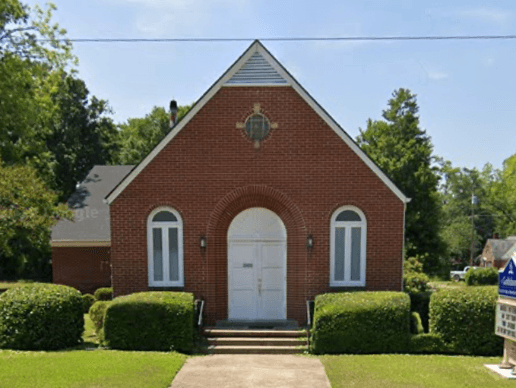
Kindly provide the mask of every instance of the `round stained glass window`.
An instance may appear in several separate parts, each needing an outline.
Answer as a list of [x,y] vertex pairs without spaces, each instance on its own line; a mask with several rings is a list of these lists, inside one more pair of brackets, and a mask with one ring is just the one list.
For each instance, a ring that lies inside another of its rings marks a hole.
[[270,124],[267,118],[260,114],[255,114],[246,119],[245,129],[249,137],[253,140],[259,141],[265,138],[268,134],[270,128]]

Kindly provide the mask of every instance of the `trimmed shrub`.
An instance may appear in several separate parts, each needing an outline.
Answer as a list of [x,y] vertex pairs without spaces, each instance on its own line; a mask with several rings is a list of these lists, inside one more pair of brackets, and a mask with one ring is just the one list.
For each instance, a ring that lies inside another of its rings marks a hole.
[[35,284],[10,289],[0,296],[0,348],[27,350],[53,350],[66,348],[82,343],[82,334],[84,330],[84,318],[83,314],[84,306],[81,294],[74,288],[62,285],[33,283]]
[[411,312],[410,331],[413,334],[420,334],[424,333],[424,331],[420,316],[417,312]]
[[404,352],[408,350],[410,331],[410,300],[407,294],[400,292],[385,292],[360,292],[323,294],[316,297],[315,302],[314,322],[312,330],[311,345],[311,351],[318,354],[325,353],[385,353]]
[[96,301],[91,307],[89,311],[89,315],[95,327],[95,331],[98,338],[102,340],[101,330],[102,330],[104,322],[105,312],[107,308],[111,303],[111,301]]
[[423,273],[423,265],[420,260],[416,257],[410,257],[406,259],[405,259],[403,263],[403,269],[404,273]]
[[94,296],[97,301],[107,301],[112,300],[113,288],[100,288],[95,291]]
[[497,268],[492,267],[490,268],[484,268],[472,269],[467,272],[465,277],[465,281],[468,286],[496,285],[498,285],[499,279],[499,274]]
[[432,292],[419,292],[415,293],[408,293],[411,301],[411,312],[417,312],[420,316],[424,331],[425,332],[429,332],[429,307],[430,299]]
[[408,272],[403,275],[403,281],[404,291],[409,293],[413,293],[424,292],[428,291],[429,287],[428,285],[429,279],[427,275],[423,273]]
[[419,354],[432,354],[441,353],[443,354],[450,353],[450,349],[439,335],[434,333],[426,333],[422,334],[415,335],[410,338],[410,353]]
[[498,296],[497,287],[470,287],[472,288],[444,289],[433,294],[430,301],[430,332],[440,335],[445,342],[449,345],[454,353],[470,355],[501,355],[503,348],[503,338],[494,335],[496,303]]
[[90,307],[95,303],[95,297],[91,294],[90,294],[87,293],[82,295],[83,302],[84,308],[84,312],[85,314],[89,312]]
[[193,294],[180,292],[143,292],[115,298],[106,310],[104,322],[104,336],[105,344],[114,349],[129,350],[156,350],[165,351],[176,350],[186,352],[190,351],[193,345],[194,325],[194,299]]

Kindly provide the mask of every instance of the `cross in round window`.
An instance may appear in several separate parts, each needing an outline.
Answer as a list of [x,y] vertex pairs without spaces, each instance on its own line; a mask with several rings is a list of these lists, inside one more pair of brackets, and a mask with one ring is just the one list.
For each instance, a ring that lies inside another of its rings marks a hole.
[[245,127],[246,132],[251,139],[258,141],[263,139],[267,136],[269,132],[270,126],[269,120],[262,114],[257,113],[252,115],[246,120]]

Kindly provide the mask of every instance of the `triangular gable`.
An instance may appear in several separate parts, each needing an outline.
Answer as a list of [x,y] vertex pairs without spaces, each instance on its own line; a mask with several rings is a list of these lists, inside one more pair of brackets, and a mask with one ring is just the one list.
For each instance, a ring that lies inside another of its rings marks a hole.
[[516,298],[516,254],[508,262],[503,271],[499,273],[499,295],[502,297]]
[[224,85],[227,86],[251,86],[256,85],[260,86],[269,85],[288,85],[288,81],[283,77],[279,73],[267,60],[260,51],[255,51],[247,61],[243,65]]
[[272,55],[257,39],[195,104],[189,112],[143,160],[106,198],[108,203],[112,203],[118,196],[159,153],[188,123],[211,98],[223,87],[254,86],[275,86],[292,87],[303,99],[326,123],[392,191],[402,202],[407,203],[411,200],[406,197],[386,175],[360,148],[354,141],[338,124],[308,93]]

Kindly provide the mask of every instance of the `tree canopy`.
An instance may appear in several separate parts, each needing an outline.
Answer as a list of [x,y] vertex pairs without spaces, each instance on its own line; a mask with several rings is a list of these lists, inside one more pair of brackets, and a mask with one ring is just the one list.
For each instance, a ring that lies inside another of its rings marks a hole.
[[37,172],[33,168],[26,166],[17,166],[3,167],[0,163],[0,278],[6,279],[15,278],[22,275],[33,277],[47,277],[52,273],[49,262],[50,248],[49,244],[50,234],[50,227],[61,218],[70,218],[72,213],[65,204],[56,205],[57,196],[46,188],[44,182],[37,176]]
[[[169,115],[165,109],[161,107],[154,107],[151,112],[143,118],[129,118],[126,123],[119,125],[120,149],[117,158],[117,164],[139,164],[143,159],[166,135],[170,131],[169,122]],[[178,106],[177,123],[181,120],[191,108],[193,105]]]
[[373,120],[369,119],[365,130],[360,129],[360,134],[357,139],[358,144],[387,175],[405,195],[411,199],[407,206],[406,213],[406,257],[415,256],[421,257],[426,272],[438,270],[439,266],[438,260],[442,253],[442,246],[439,236],[439,219],[440,211],[437,192],[438,182],[437,168],[433,166],[434,158],[431,140],[424,130],[420,128],[416,96],[407,89],[400,88],[393,93],[392,97],[388,102],[388,107],[382,114],[383,120]]
[[17,0],[2,0],[0,4],[0,165],[2,176],[0,199],[1,223],[0,261],[4,264],[0,270],[0,276],[47,276],[50,260],[50,228],[64,212],[64,208],[56,205],[59,200],[63,201],[74,191],[76,183],[84,178],[93,165],[109,163],[117,147],[117,129],[105,113],[110,113],[106,102],[89,95],[85,83],[77,77],[75,67],[77,60],[72,53],[72,45],[65,38],[66,31],[52,21],[52,12],[57,8],[50,3],[45,10],[37,6],[32,9]]

